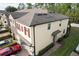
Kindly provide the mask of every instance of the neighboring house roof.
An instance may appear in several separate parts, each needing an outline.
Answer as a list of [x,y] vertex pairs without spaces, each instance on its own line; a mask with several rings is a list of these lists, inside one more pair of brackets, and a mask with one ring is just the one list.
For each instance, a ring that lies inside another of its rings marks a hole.
[[[65,16],[65,15],[62,15],[57,13],[48,13],[47,10],[44,9],[44,10],[43,9],[30,9],[30,10],[28,10],[26,9],[26,12],[29,12],[23,16],[17,19],[14,19],[19,22],[27,26],[33,26],[33,25],[43,24],[43,23],[53,22],[53,21],[59,21],[60,20],[68,19],[69,17]],[[19,12],[23,12],[23,10],[22,11],[19,11]],[[24,9],[24,12],[25,12],[25,9]],[[18,11],[17,12],[18,12]]]
[[26,14],[28,13],[25,12],[12,12],[10,13],[14,19],[20,18],[21,17],[25,15]]
[[20,18],[21,17],[25,15],[26,14],[28,13],[24,12],[8,12],[4,10],[0,10],[0,15],[5,14],[7,17],[11,14],[14,19]]
[[8,18],[9,14],[8,12],[4,10],[0,10],[0,14],[5,14]]

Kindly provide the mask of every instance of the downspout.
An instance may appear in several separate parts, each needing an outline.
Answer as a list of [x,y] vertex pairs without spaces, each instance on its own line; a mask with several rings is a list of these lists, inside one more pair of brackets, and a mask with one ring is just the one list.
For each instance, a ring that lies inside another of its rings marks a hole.
[[34,42],[34,56],[36,56],[36,52],[35,45],[35,26],[33,26],[33,30]]

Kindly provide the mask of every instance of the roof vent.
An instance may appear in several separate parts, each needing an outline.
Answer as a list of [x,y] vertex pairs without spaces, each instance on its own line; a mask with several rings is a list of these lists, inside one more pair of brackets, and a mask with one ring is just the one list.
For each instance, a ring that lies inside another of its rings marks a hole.
[[41,16],[43,14],[38,14],[38,16]]
[[47,13],[40,13],[36,15],[40,16],[43,15],[47,15]]

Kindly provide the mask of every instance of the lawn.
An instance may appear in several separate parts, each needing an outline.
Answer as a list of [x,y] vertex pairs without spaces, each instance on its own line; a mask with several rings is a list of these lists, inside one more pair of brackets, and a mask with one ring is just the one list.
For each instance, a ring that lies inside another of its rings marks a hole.
[[76,27],[72,28],[71,27],[71,32],[69,36],[65,39],[63,40],[63,44],[64,43],[62,47],[58,49],[54,52],[49,55],[54,56],[69,56],[70,54],[76,47],[79,43],[79,28],[74,28]]

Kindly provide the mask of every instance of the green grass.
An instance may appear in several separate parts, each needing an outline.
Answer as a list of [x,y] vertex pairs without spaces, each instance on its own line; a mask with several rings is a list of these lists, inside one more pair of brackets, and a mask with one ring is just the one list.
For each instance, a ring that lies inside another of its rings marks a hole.
[[71,32],[69,36],[67,37],[69,38],[64,39],[63,42],[64,43],[62,47],[58,49],[54,52],[49,55],[53,56],[51,55],[56,56],[69,56],[70,54],[76,47],[79,43],[79,28],[71,28]]

